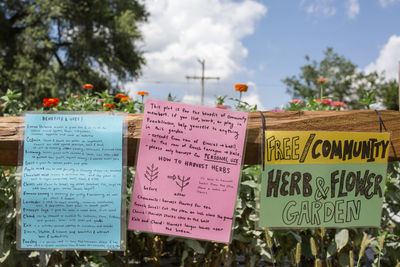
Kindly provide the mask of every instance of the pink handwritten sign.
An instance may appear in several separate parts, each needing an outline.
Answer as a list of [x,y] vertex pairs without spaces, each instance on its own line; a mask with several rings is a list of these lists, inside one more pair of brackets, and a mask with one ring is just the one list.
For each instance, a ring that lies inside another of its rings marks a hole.
[[178,103],[148,99],[145,106],[134,188],[128,229],[221,242],[230,242],[231,230],[245,139],[248,113],[201,107]]

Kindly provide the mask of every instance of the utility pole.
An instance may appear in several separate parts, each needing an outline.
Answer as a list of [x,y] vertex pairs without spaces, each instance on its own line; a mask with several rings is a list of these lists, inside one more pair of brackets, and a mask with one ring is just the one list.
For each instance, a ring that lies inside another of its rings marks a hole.
[[186,79],[200,79],[201,81],[201,103],[202,107],[204,103],[204,86],[205,80],[213,79],[218,80],[221,78],[219,77],[206,77],[205,74],[205,62],[204,58],[203,60],[198,59],[198,61],[202,66],[202,75],[200,76],[186,76]]
[[398,69],[399,67],[398,72],[398,87],[399,85],[398,92],[398,99],[399,103],[398,101],[399,109],[400,112],[400,60],[398,63]]

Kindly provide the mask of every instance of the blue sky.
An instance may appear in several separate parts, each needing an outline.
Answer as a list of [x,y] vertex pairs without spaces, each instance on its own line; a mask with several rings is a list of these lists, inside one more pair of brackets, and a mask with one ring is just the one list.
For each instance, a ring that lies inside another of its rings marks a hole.
[[124,85],[133,95],[139,90],[147,90],[152,98],[165,99],[169,92],[176,96],[183,102],[196,104],[200,102],[200,81],[184,79],[186,75],[200,75],[201,68],[196,58],[206,59],[206,76],[221,77],[220,81],[207,81],[205,88],[205,103],[209,106],[215,105],[215,95],[228,95],[228,97],[239,97],[233,88],[235,83],[246,83],[250,85],[245,97],[247,101],[260,106],[265,110],[286,104],[292,98],[287,94],[282,80],[286,77],[299,74],[299,68],[306,63],[304,56],[309,55],[311,59],[320,60],[326,47],[333,47],[335,51],[358,65],[360,71],[385,71],[388,78],[397,78],[397,70],[400,57],[400,0],[341,0],[258,1],[254,0],[235,1],[231,0],[147,0],[146,4],[150,14],[150,22],[141,26],[145,41],[141,45],[147,60],[147,65],[144,69],[142,79]]

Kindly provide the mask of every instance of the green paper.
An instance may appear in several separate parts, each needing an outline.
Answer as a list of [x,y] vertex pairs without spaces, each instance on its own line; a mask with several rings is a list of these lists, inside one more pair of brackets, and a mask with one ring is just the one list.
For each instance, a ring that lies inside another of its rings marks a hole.
[[[263,174],[260,202],[260,226],[277,227],[345,227],[380,226],[380,213],[382,206],[382,198],[384,191],[385,180],[386,166],[385,162],[375,164],[334,164],[330,165],[320,164],[296,165],[267,165]],[[279,184],[274,183],[280,171],[280,177]],[[267,198],[267,184],[269,180],[269,193]]]
[[[260,198],[260,214],[259,227],[282,228],[337,227],[379,227],[380,223],[383,197],[385,189],[387,162],[381,162],[387,159],[387,152],[381,159],[377,158],[372,162],[368,162],[360,157],[351,159],[352,163],[341,159],[328,157],[322,159],[305,158],[304,163],[298,158],[297,162],[292,158],[275,160],[266,158],[266,164],[262,174]],[[308,146],[310,150],[317,147],[321,142],[314,146],[316,140],[335,140],[339,143],[344,138],[354,138],[354,140],[361,140],[371,136],[364,136],[360,133],[316,132],[311,133],[315,135],[314,142],[307,142],[303,140],[310,140],[310,132],[269,132],[265,139],[281,140],[289,136],[299,136],[298,146],[294,146],[300,151],[304,151],[304,147]],[[388,140],[388,135],[384,136],[380,133],[376,133],[378,139]],[[266,153],[272,153],[268,149],[277,149],[272,146],[266,146]]]

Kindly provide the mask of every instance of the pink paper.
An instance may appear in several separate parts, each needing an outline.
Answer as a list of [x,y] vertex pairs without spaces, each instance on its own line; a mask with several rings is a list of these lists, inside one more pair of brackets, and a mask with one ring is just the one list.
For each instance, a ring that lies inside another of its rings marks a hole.
[[230,236],[242,159],[248,117],[248,113],[201,107],[178,103],[148,99],[145,106],[134,188],[128,229],[221,242],[230,242]]

